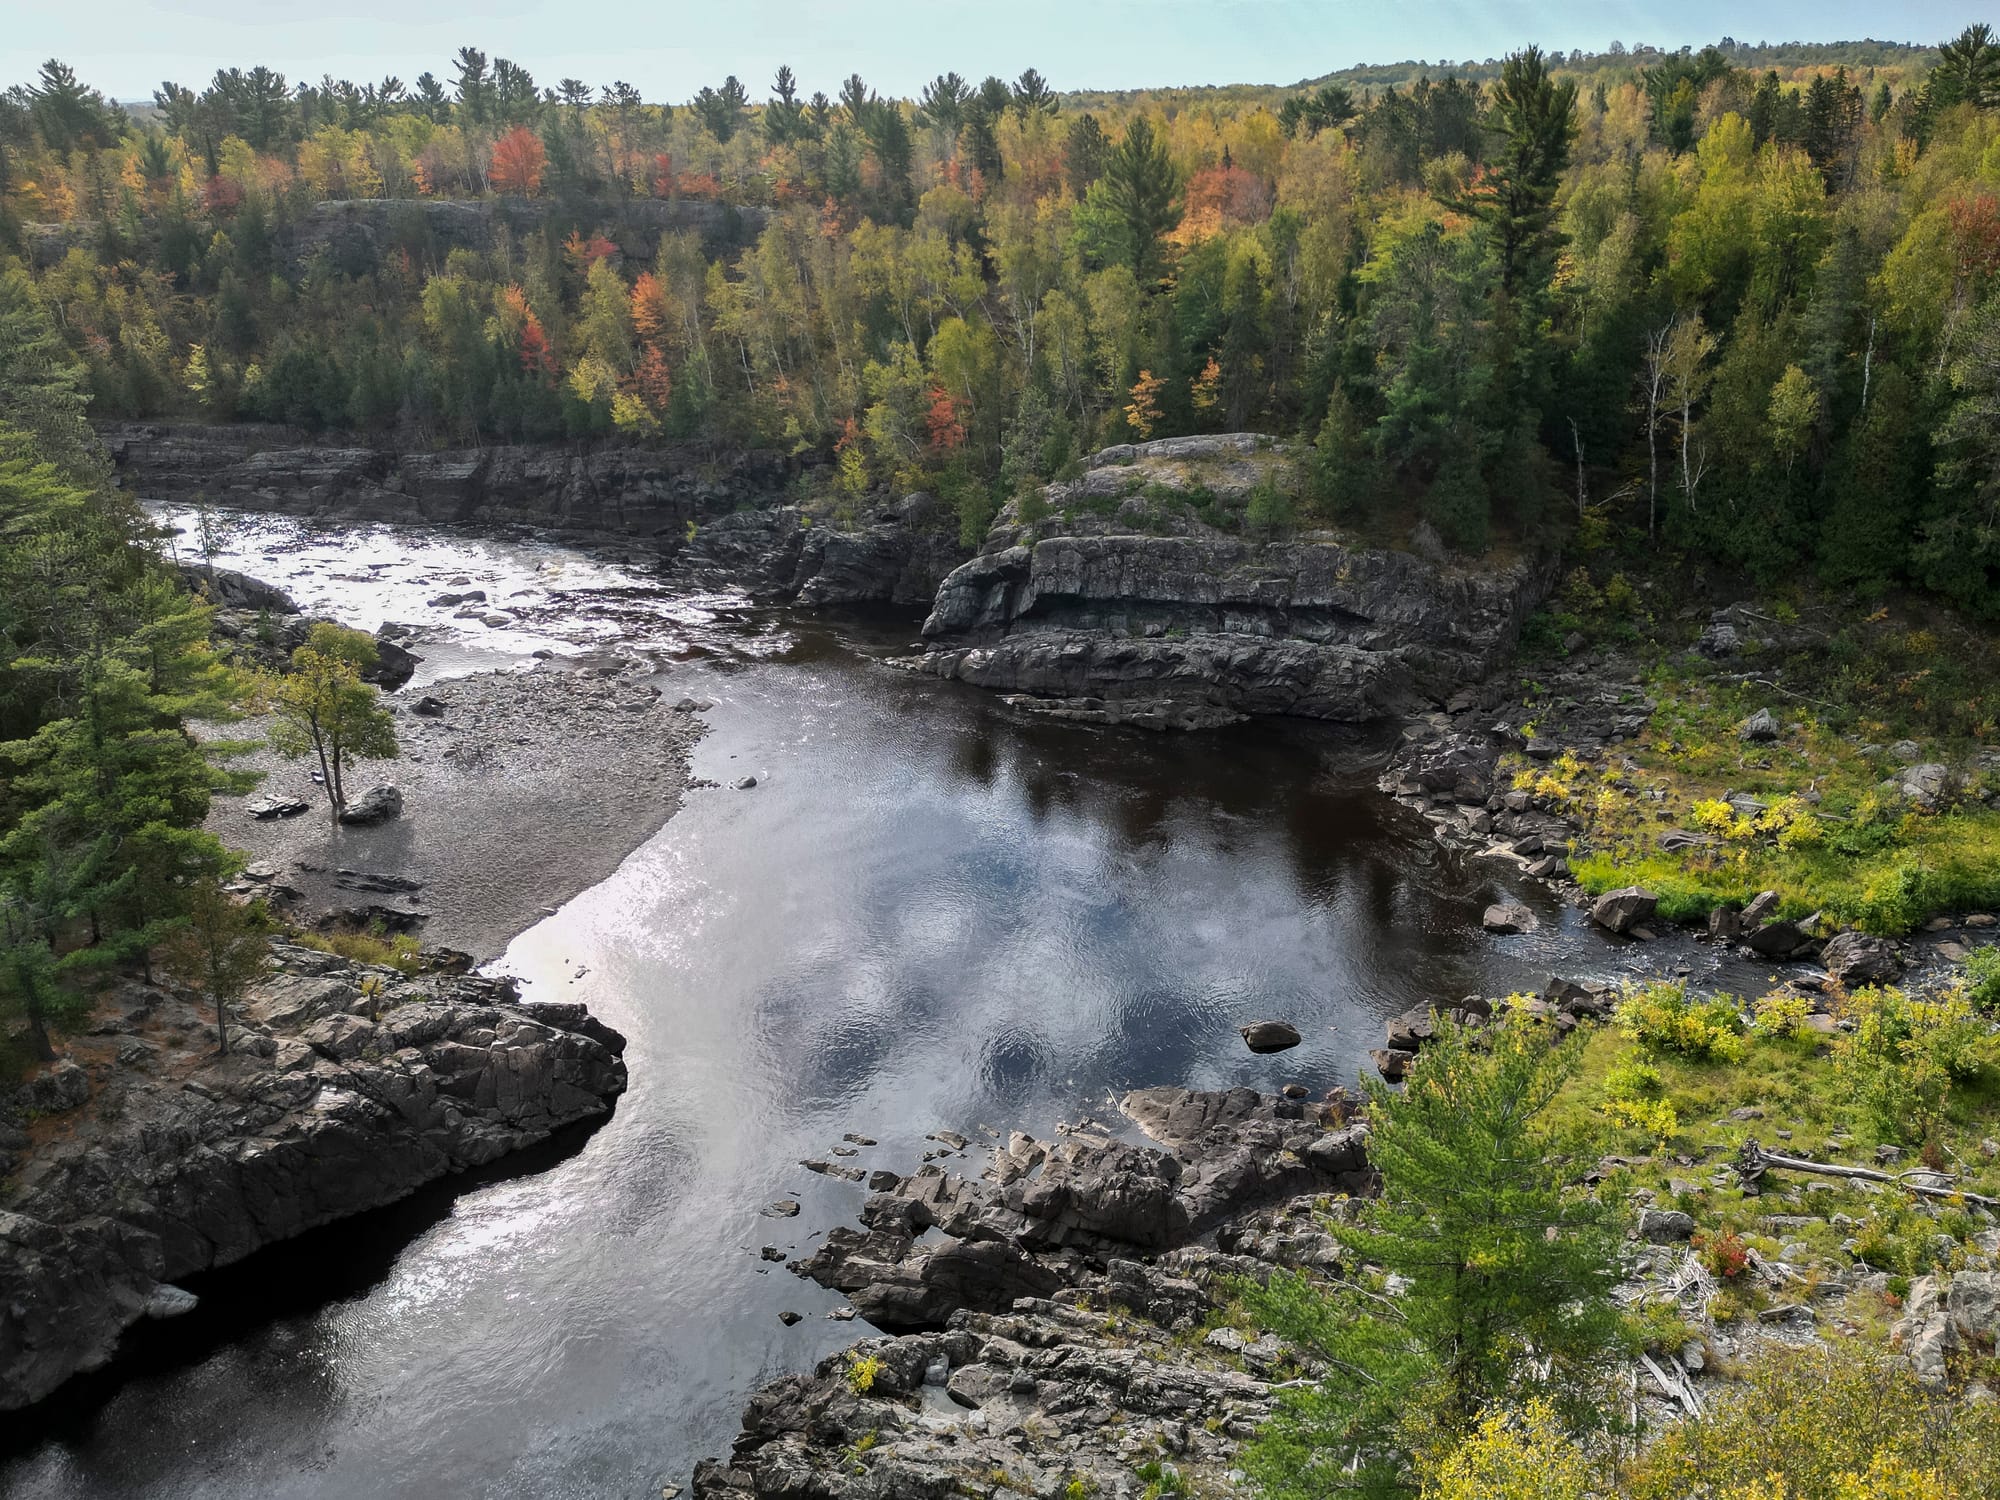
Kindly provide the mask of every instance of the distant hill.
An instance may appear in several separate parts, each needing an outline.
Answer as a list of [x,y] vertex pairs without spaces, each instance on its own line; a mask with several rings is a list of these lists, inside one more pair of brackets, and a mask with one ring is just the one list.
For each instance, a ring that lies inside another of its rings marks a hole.
[[[1274,104],[1289,94],[1331,83],[1343,84],[1360,92],[1379,93],[1391,87],[1405,88],[1422,78],[1441,78],[1448,75],[1483,83],[1499,76],[1501,58],[1479,60],[1417,59],[1354,66],[1284,84],[1231,84],[1121,90],[1078,90],[1063,95],[1065,102],[1081,110],[1115,108],[1143,97],[1162,106]],[[1776,69],[1782,74],[1840,66],[1865,76],[1878,70],[1896,70],[1908,76],[1925,72],[1938,56],[1936,46],[1871,39],[1830,42],[1745,43],[1726,36],[1716,46],[1734,67],[1757,70]],[[1627,48],[1615,43],[1612,51],[1557,54],[1563,72],[1612,80],[1663,61],[1675,52],[1643,44]],[[1678,54],[1691,54],[1698,49],[1680,48]]]

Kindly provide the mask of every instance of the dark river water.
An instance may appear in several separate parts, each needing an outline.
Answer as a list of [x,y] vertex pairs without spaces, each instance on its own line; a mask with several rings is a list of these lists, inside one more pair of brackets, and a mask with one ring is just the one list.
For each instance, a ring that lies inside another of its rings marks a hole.
[[[1428,997],[1539,986],[1550,973],[1613,975],[1626,960],[1497,864],[1446,858],[1418,820],[1372,790],[1374,744],[1316,726],[1269,723],[1174,738],[1040,723],[975,692],[882,666],[914,633],[913,620],[832,622],[752,609],[726,594],[666,594],[640,569],[548,546],[375,531],[316,535],[284,521],[243,521],[223,557],[367,626],[392,617],[429,628],[427,673],[518,663],[531,651],[626,640],[676,659],[669,680],[715,703],[693,770],[722,783],[754,773],[756,789],[701,791],[611,877],[519,937],[499,965],[539,998],[579,997],[630,1038],[631,1088],[608,1121],[478,1180],[461,1179],[207,1278],[192,1317],[142,1328],[127,1359],[11,1422],[0,1484],[6,1497],[655,1496],[730,1442],[746,1392],[868,1332],[826,1316],[841,1300],[759,1259],[760,1245],[796,1252],[859,1207],[861,1188],[802,1170],[851,1131],[878,1139],[855,1163],[909,1170],[935,1129],[982,1133],[1114,1114],[1128,1086],[1353,1082],[1386,1017]],[[506,627],[454,620],[422,603],[448,576],[472,577],[520,612]],[[1523,894],[1549,924],[1539,938],[1486,938],[1479,910],[1505,892]],[[1248,1055],[1235,1028],[1266,1016],[1296,1022],[1306,1044],[1274,1058]],[[779,1196],[804,1205],[796,1219],[759,1213]]]

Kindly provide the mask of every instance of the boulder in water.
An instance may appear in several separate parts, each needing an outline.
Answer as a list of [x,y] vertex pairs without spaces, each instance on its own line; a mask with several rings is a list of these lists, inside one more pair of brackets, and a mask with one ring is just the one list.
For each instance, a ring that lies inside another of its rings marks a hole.
[[1287,1022],[1266,1020],[1240,1028],[1240,1033],[1249,1049],[1254,1053],[1263,1054],[1275,1053],[1300,1045],[1302,1038],[1297,1028]]

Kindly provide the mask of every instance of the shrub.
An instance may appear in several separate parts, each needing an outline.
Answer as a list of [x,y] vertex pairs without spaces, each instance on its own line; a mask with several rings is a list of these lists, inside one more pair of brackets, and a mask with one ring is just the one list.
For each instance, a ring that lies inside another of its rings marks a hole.
[[1540,1399],[1528,1401],[1519,1412],[1489,1411],[1471,1436],[1451,1450],[1425,1479],[1422,1492],[1426,1500],[1584,1500],[1595,1492],[1593,1481],[1597,1467],[1565,1432],[1551,1403]]
[[865,1394],[872,1390],[874,1384],[882,1369],[882,1361],[876,1355],[862,1355],[854,1358],[848,1367],[846,1379],[851,1389],[857,1394]]
[[1848,1013],[1856,1027],[1840,1048],[1839,1065],[1859,1104],[1883,1131],[1907,1142],[1929,1142],[1937,1137],[1954,1084],[1978,1081],[2000,1064],[2000,1046],[1962,991],[1933,1000],[1916,999],[1893,987],[1866,987],[1849,998]]
[[1984,947],[1973,952],[1965,961],[1967,998],[1982,1011],[2000,1010],[2000,947]]
[[1807,1019],[1811,1013],[1811,1004],[1804,996],[1785,990],[1777,990],[1767,994],[1755,1002],[1752,1029],[1758,1036],[1771,1040],[1789,1040],[1803,1035],[1807,1028]]
[[1251,492],[1246,511],[1246,521],[1253,528],[1264,531],[1276,531],[1291,528],[1295,519],[1295,509],[1291,496],[1268,477]]
[[1696,1233],[1691,1242],[1700,1262],[1711,1274],[1725,1281],[1735,1280],[1749,1265],[1749,1248],[1742,1237],[1729,1229],[1717,1234]]
[[1615,1126],[1639,1131],[1659,1141],[1665,1141],[1678,1132],[1680,1125],[1677,1112],[1671,1102],[1663,1099],[1614,1099],[1607,1100],[1602,1109],[1605,1116]]
[[1749,1367],[1744,1382],[1716,1396],[1705,1415],[1672,1426],[1632,1467],[1628,1488],[1633,1500],[1680,1500],[1705,1493],[1726,1500],[1967,1500],[2000,1495],[2000,1412],[1993,1403],[1962,1403],[1924,1389],[1908,1369],[1854,1345],[1775,1350]]
[[1671,1052],[1695,1061],[1738,1062],[1746,1055],[1741,1012],[1732,997],[1719,995],[1703,1000],[1690,1000],[1685,982],[1661,981],[1628,990],[1616,1009],[1616,1022],[1624,1033],[1650,1052]]
[[1660,1071],[1651,1064],[1637,1058],[1627,1058],[1607,1071],[1604,1086],[1608,1097],[1615,1100],[1634,1100],[1658,1097],[1663,1086]]

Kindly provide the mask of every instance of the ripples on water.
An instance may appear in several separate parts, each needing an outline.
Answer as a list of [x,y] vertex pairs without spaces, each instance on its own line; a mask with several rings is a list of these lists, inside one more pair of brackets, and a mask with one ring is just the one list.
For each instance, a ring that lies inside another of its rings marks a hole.
[[[1493,870],[1443,858],[1420,822],[1372,792],[1368,745],[1323,728],[1265,724],[1188,737],[1100,731],[1024,720],[979,693],[881,667],[914,622],[818,624],[751,609],[739,595],[678,593],[634,565],[550,546],[373,529],[333,533],[254,517],[233,522],[220,562],[291,586],[308,608],[370,627],[394,619],[424,628],[425,677],[617,643],[673,661],[668,683],[716,702],[694,772],[724,783],[755,773],[757,789],[703,791],[610,879],[518,939],[502,962],[537,998],[580,997],[630,1038],[631,1089],[607,1124],[533,1153],[537,1173],[461,1181],[274,1251],[214,1279],[192,1318],[144,1330],[129,1364],[16,1421],[0,1487],[9,1496],[650,1496],[729,1443],[746,1391],[866,1332],[821,1316],[840,1300],[757,1258],[764,1243],[797,1254],[858,1206],[861,1189],[801,1170],[852,1131],[880,1139],[856,1164],[908,1170],[935,1129],[1048,1131],[1059,1118],[1115,1121],[1115,1096],[1130,1086],[1351,1082],[1387,1016],[1427,997],[1540,983],[1554,939],[1484,940],[1478,910],[1503,888]],[[501,627],[459,620],[423,601],[462,574],[511,615]],[[1251,1057],[1234,1028],[1267,1015],[1296,1022],[1306,1044],[1274,1058]],[[795,1220],[759,1214],[779,1195],[805,1205]],[[1562,915],[1530,893],[1554,931]]]

